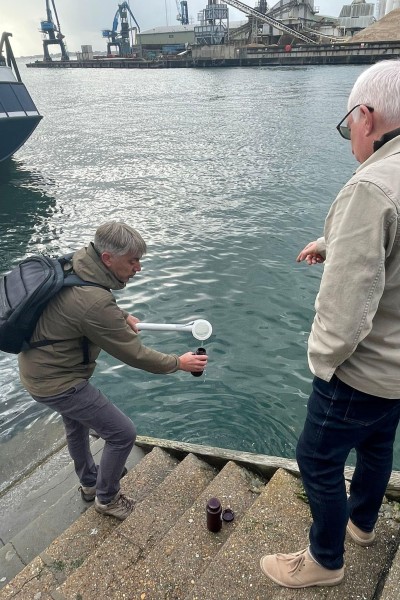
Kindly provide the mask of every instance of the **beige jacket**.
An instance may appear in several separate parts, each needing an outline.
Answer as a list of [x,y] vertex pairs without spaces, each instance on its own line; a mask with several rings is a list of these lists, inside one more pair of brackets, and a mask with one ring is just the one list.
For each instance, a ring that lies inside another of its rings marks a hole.
[[[319,292],[315,303],[316,313],[308,343],[308,356],[310,369],[319,378],[329,381],[334,373],[345,383],[363,392],[390,399],[400,399],[400,231],[399,222],[400,200],[400,135],[386,143],[358,168],[355,174],[339,193],[328,214],[325,224],[326,259]],[[318,239],[318,251],[324,252],[324,239]]]
[[[112,293],[107,289],[95,287],[74,287],[62,289],[50,302],[40,317],[31,340],[32,342],[47,339],[64,341],[23,352],[18,355],[21,382],[30,393],[37,396],[46,397],[58,394],[79,383],[90,378],[96,366],[96,361],[101,349],[130,366],[154,373],[171,373],[177,371],[179,364],[178,356],[161,353],[148,348],[141,343],[140,335],[135,334],[126,322],[127,313],[119,308]],[[125,284],[119,281],[100,260],[92,245],[75,253],[73,257],[73,265],[75,273],[85,280],[97,283],[114,290],[123,288]],[[85,335],[89,341],[89,364],[83,364],[82,340]]]

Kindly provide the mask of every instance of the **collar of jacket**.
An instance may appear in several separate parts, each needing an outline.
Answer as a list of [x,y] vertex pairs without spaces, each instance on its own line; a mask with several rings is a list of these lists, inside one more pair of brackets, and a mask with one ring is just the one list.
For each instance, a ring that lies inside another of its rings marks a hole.
[[[381,137],[386,137],[384,142],[379,149],[373,152],[369,158],[359,165],[353,174],[357,174],[361,171],[373,164],[381,160],[393,155],[400,153],[400,129],[390,132]],[[393,134],[390,139],[385,136],[390,136],[388,135]],[[395,134],[397,130],[399,133]]]
[[92,244],[87,247],[82,248],[75,253],[73,257],[73,268],[75,273],[84,280],[99,284],[113,290],[119,290],[125,288],[125,283],[118,280],[102,261],[99,255]]
[[373,146],[374,153],[376,151],[389,141],[400,135],[400,128],[396,129],[386,133],[378,140],[374,141]]

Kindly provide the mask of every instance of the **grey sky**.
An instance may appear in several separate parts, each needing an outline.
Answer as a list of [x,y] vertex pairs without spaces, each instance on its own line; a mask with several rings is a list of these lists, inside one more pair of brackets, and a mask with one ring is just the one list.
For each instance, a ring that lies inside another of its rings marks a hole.
[[[101,36],[101,30],[111,28],[115,13],[121,0],[55,0],[62,31],[66,37],[67,45],[70,51],[80,50],[82,44],[91,44],[94,50],[105,50],[106,42]],[[24,55],[41,54],[42,50],[42,37],[38,30],[40,22],[46,15],[46,0],[0,0],[0,32],[9,31],[13,34],[12,45],[16,56]],[[169,24],[176,25],[176,0],[130,0],[130,6],[140,26],[142,31],[158,26]],[[320,14],[338,16],[343,3],[351,3],[351,0],[315,0],[315,6],[319,8]],[[197,23],[197,13],[206,7],[207,0],[188,0],[189,16]],[[244,14],[230,7],[230,21],[242,20],[246,18]],[[249,6],[255,6],[255,0],[246,0]],[[268,3],[273,6],[277,0],[273,0]]]

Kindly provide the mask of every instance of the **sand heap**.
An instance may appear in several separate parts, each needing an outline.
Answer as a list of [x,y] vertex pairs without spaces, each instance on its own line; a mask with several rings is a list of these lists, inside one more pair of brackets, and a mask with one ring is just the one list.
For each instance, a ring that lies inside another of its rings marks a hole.
[[351,42],[356,42],[400,41],[400,8],[399,8],[392,11],[379,20],[374,23],[370,26],[361,31],[346,41]]

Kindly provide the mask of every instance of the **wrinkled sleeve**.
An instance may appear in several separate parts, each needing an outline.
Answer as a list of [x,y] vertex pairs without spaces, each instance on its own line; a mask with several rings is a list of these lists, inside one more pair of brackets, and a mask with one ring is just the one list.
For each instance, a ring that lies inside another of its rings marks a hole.
[[376,312],[384,289],[385,279],[385,259],[390,251],[396,232],[397,213],[393,204],[383,191],[373,183],[361,181],[345,187],[335,201],[327,218],[325,228],[325,236],[327,244],[327,255],[319,292],[316,299],[316,312],[308,344],[308,361],[312,373],[322,379],[329,381],[337,368],[354,352],[357,346],[371,331],[373,318]]
[[126,323],[126,318],[124,313],[118,306],[112,295],[106,292],[103,297],[89,308],[82,322],[82,332],[91,342],[122,362],[132,367],[158,374],[172,373],[178,370],[179,364],[179,359],[177,355],[164,354],[144,346],[139,335],[134,332]]
[[325,237],[321,237],[316,240],[316,248],[318,253],[324,258],[326,258],[326,246]]

